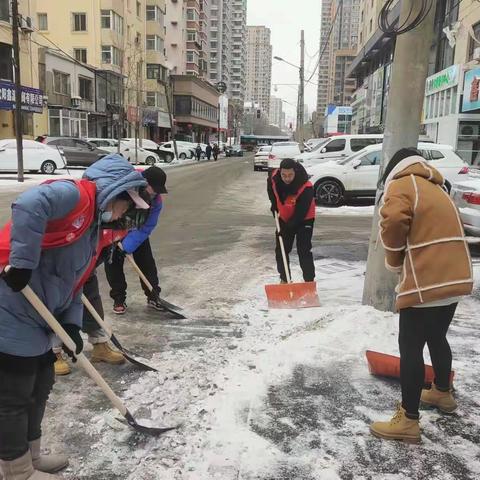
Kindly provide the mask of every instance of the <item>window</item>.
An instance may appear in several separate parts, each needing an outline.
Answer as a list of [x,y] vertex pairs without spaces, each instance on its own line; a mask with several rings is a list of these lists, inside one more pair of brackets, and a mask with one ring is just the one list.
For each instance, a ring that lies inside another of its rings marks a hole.
[[[480,48],[480,42],[476,42],[470,35],[469,40],[469,44],[468,61],[474,60],[473,59],[473,57],[475,49]],[[472,26],[473,34],[476,39],[480,41],[480,21]]]
[[136,13],[137,17],[140,17],[141,15],[141,3],[142,2],[138,1],[136,3]]
[[345,139],[336,139],[334,140],[333,140],[325,146],[325,149],[327,153],[332,152],[337,152],[342,151],[345,149],[346,141]]
[[0,0],[0,20],[3,21],[9,22],[10,20],[10,1],[8,0]]
[[90,101],[94,100],[93,99],[93,87],[92,89],[93,84],[91,79],[83,77],[79,77],[79,95],[82,99]]
[[427,160],[439,160],[445,158],[443,154],[440,151],[436,150],[422,150],[420,151],[423,157]]
[[118,14],[112,10],[101,10],[101,28],[115,30],[119,35],[123,35],[124,31],[124,26],[123,17]]
[[350,141],[351,146],[351,150],[354,152],[360,151],[361,150],[367,146],[376,144],[377,143],[377,139],[373,138],[357,138],[359,139],[352,138]]
[[[187,41],[190,42],[195,42],[197,39],[197,32],[195,31],[187,31]],[[210,32],[213,33],[215,32]]]
[[48,29],[48,17],[46,13],[38,13],[37,15],[38,29],[42,31],[47,31]]
[[87,31],[87,26],[86,13],[74,13],[72,14],[73,20],[73,31],[78,32],[83,32]]
[[377,151],[379,152],[373,152],[363,156],[361,159],[361,166],[371,166],[380,165],[382,155],[382,151]]
[[163,39],[160,37],[156,35],[147,35],[146,38],[146,50],[162,51],[163,49]]
[[151,5],[147,5],[146,8],[146,20],[149,21],[155,21],[163,25],[164,21],[163,13],[159,6]]
[[101,51],[102,59],[102,63],[109,64],[111,64],[119,66],[121,62],[121,51],[115,47],[111,46],[102,46]]
[[146,100],[147,106],[154,107],[158,106],[157,105],[157,92],[146,92]]
[[13,79],[12,51],[12,47],[6,44],[0,43],[0,79],[4,80],[8,80],[12,81]]
[[198,13],[195,9],[191,8],[188,8],[187,11],[187,20],[190,21],[197,21],[199,17],[198,18]]
[[53,71],[54,83],[54,92],[58,94],[66,95],[70,95],[70,75],[59,71]]
[[74,48],[74,56],[76,60],[83,63],[87,63],[87,49],[85,48]]
[[111,19],[110,10],[101,10],[101,28],[111,29]]

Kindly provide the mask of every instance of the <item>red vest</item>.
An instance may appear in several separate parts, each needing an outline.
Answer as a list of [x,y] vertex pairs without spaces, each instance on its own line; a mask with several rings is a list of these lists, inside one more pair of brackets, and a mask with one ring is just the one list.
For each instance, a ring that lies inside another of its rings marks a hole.
[[[77,187],[80,193],[80,198],[74,209],[66,216],[60,219],[54,220],[48,222],[42,242],[42,249],[47,249],[65,246],[73,243],[79,239],[87,230],[93,222],[96,210],[96,184],[88,180],[72,180]],[[4,266],[8,264],[10,254],[11,220],[0,231],[0,266]],[[58,180],[50,180],[43,183],[48,184]]]
[[[276,199],[277,209],[279,213],[279,217],[285,222],[288,222],[293,216],[295,212],[296,204],[297,200],[306,188],[310,187],[314,188],[310,181],[305,182],[299,189],[295,194],[287,196],[284,203],[282,203],[278,194],[274,177],[278,171],[278,170],[273,171],[271,176],[272,188]],[[310,220],[315,218],[315,201],[313,198],[311,204],[305,216],[304,220]]]

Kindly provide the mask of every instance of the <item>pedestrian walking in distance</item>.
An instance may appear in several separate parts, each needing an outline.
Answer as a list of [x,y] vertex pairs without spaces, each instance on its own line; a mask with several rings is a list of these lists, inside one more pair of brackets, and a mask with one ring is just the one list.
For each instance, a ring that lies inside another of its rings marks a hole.
[[212,151],[212,146],[208,143],[206,148],[206,152],[207,160],[210,160],[211,159]]
[[5,480],[53,480],[60,477],[52,474],[67,466],[69,460],[63,455],[41,455],[42,422],[48,397],[54,382],[54,355],[52,351],[53,332],[21,292],[28,284],[60,323],[75,344],[77,354],[82,351],[83,343],[80,333],[83,311],[80,281],[95,255],[99,232],[104,224],[120,219],[134,204],[138,188],[146,186],[144,178],[121,155],[111,154],[95,163],[95,175],[89,175],[91,167],[86,170],[84,179],[72,181],[66,179],[48,182],[30,189],[19,196],[12,205],[11,221],[0,233],[0,266],[11,265],[0,281],[0,475]]
[[195,150],[196,157],[197,161],[200,161],[202,153],[202,148],[200,144],[198,143]]
[[220,150],[218,144],[214,144],[213,149],[213,153],[214,161],[217,161]]
[[[369,429],[377,437],[414,442],[420,441],[419,416],[419,402],[449,414],[458,407],[451,391],[450,378],[452,355],[447,338],[447,332],[460,298],[471,293],[473,284],[471,259],[458,212],[445,189],[443,177],[431,164],[427,163],[416,149],[406,148],[399,151],[392,157],[383,176],[385,190],[380,211],[380,237],[385,250],[385,265],[387,269],[400,275],[396,305],[400,313],[399,326],[400,373],[402,398],[392,419],[387,422],[374,422]],[[423,389],[425,376],[423,350],[427,343],[436,377],[430,389]]]
[[[287,258],[291,251],[296,237],[297,250],[299,261],[303,274],[304,281],[310,282],[315,280],[315,270],[312,252],[312,239],[315,217],[315,205],[313,187],[303,166],[293,159],[284,159],[281,163],[279,169],[273,171],[271,176],[267,181],[267,190],[271,205],[272,214],[278,213],[281,233]],[[276,261],[281,283],[287,283],[287,278],[277,232],[276,237]]]
[[141,281],[141,286],[147,298],[147,306],[160,311],[164,310],[158,299],[161,289],[159,285],[158,273],[149,238],[152,232],[156,228],[163,205],[162,195],[167,193],[166,185],[167,175],[161,168],[154,166],[143,171],[142,175],[147,182],[146,193],[150,196],[151,204],[148,216],[145,222],[140,228],[130,231],[121,243],[122,247],[114,250],[111,260],[105,261],[105,271],[108,282],[111,288],[110,295],[114,302],[113,309],[114,314],[124,314],[127,309],[126,299],[127,291],[127,284],[124,272],[124,260],[125,254],[133,254],[135,261],[153,287],[153,292]]

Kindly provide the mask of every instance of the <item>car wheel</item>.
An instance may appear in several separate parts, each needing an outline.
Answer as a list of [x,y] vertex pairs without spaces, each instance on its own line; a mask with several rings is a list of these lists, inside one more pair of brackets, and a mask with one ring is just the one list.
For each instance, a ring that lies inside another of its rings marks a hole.
[[317,204],[321,205],[332,206],[339,206],[343,202],[344,198],[344,190],[342,185],[338,181],[331,179],[325,179],[317,183],[315,191]]
[[180,159],[185,160],[187,157],[185,153],[181,153],[179,156]]
[[165,156],[165,161],[166,163],[170,163],[172,162],[174,158],[173,154],[169,153],[168,152]]
[[155,157],[152,156],[148,156],[145,160],[145,164],[151,166],[155,164],[156,162],[156,161]]
[[47,160],[43,162],[40,168],[40,172],[43,174],[47,174],[50,175],[54,174],[55,171],[57,167],[56,166],[55,162],[54,162],[50,160]]
[[444,184],[446,189],[449,195],[451,193],[451,189],[452,187],[449,181],[447,180],[445,180]]

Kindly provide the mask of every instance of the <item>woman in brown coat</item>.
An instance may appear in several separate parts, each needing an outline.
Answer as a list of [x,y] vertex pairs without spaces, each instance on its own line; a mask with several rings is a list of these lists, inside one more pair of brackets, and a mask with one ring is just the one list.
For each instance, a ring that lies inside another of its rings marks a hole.
[[[443,176],[425,160],[416,149],[402,149],[394,155],[387,167],[383,177],[385,192],[380,213],[380,237],[385,250],[385,265],[387,269],[400,275],[397,291],[397,307],[400,311],[399,338],[402,401],[390,422],[374,422],[370,428],[373,434],[381,438],[420,442],[419,414],[418,410],[420,401],[447,413],[452,412],[458,407],[451,393],[449,376],[451,371],[452,355],[446,336],[460,297],[471,293],[473,284],[472,266],[468,247],[458,212],[445,189]],[[426,342],[428,346],[435,374],[435,380],[430,390],[422,389],[424,382],[424,369],[423,350]]]

